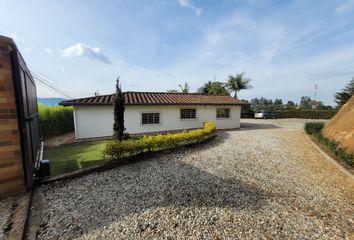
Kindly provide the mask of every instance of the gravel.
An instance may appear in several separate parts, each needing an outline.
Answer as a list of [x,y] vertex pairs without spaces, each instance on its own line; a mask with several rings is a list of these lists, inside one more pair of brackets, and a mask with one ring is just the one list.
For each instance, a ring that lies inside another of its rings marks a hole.
[[8,198],[0,200],[0,240],[6,239],[5,238],[5,232],[7,227],[10,220],[12,207],[13,205],[13,198]]
[[212,142],[195,148],[183,149],[159,155],[153,159],[82,177],[74,180],[56,183],[41,188],[48,205],[37,239],[273,239],[352,239],[354,235],[354,181],[328,161],[314,148],[302,130],[304,120],[294,120],[245,120],[240,131],[224,131]]

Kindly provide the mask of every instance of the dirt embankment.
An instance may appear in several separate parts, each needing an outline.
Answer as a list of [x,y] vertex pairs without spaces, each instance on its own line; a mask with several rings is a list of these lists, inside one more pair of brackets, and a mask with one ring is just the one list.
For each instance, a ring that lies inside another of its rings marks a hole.
[[323,134],[332,140],[339,142],[339,147],[344,149],[350,153],[354,153],[354,95],[340,110],[326,125],[323,131]]

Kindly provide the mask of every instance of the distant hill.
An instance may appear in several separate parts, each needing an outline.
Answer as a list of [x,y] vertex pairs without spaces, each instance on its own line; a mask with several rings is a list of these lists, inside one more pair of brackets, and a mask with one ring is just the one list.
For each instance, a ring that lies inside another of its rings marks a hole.
[[46,105],[54,106],[58,105],[58,103],[64,100],[68,100],[67,99],[61,98],[37,98],[38,103],[40,103]]

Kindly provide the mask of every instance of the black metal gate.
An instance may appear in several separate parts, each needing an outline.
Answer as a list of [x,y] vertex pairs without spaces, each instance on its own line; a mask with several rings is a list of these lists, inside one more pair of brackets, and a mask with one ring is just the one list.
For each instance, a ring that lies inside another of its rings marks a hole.
[[40,145],[41,144],[39,132],[39,120],[37,100],[36,86],[31,74],[18,50],[17,49],[12,52],[12,60],[15,92],[16,96],[17,112],[18,116],[22,150],[23,162],[26,184],[29,189],[33,184],[35,172],[38,164]]

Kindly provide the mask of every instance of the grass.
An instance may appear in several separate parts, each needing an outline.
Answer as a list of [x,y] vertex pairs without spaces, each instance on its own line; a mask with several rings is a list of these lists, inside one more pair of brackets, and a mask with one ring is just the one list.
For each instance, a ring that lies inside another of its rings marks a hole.
[[44,159],[50,160],[51,166],[51,176],[55,176],[61,174],[71,172],[80,169],[100,164],[104,162],[103,155],[102,153],[107,143],[112,142],[112,140],[102,140],[98,141],[82,142],[77,143],[60,145],[60,146],[52,148],[44,148]]

